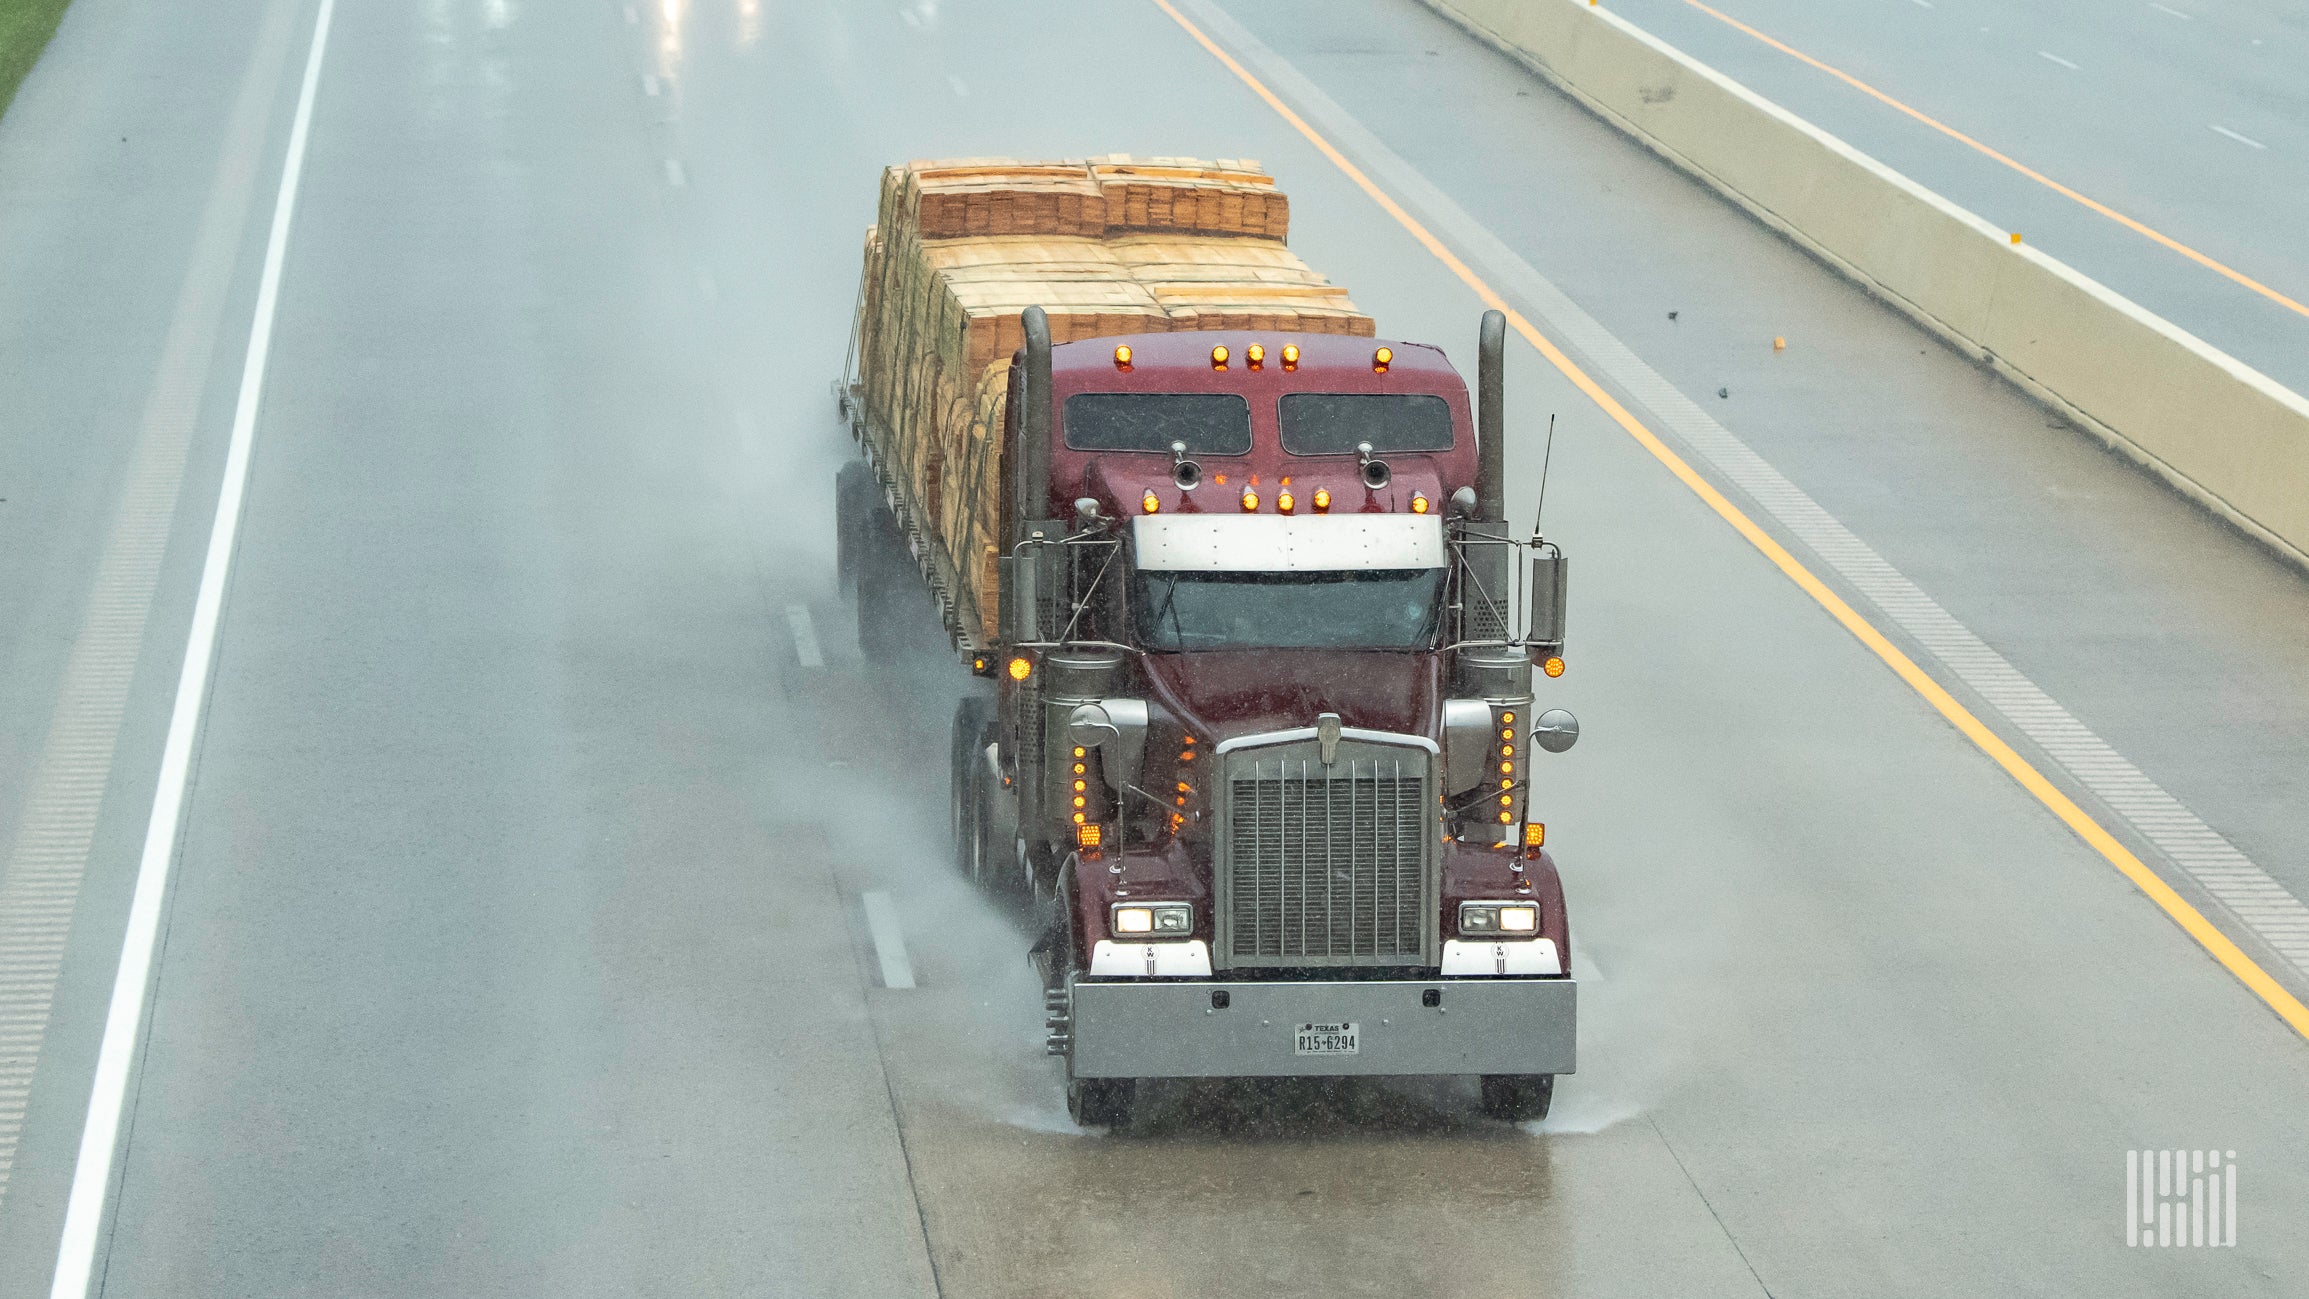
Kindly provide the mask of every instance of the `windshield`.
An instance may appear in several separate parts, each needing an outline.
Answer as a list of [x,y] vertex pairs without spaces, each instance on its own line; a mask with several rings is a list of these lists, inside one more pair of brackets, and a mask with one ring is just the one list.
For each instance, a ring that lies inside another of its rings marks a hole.
[[1294,393],[1283,396],[1279,407],[1281,440],[1286,451],[1301,455],[1350,454],[1366,442],[1378,453],[1447,450],[1454,444],[1450,407],[1443,397],[1427,394],[1350,394]]
[[1243,396],[1229,393],[1084,393],[1067,397],[1063,407],[1064,444],[1075,450],[1171,452],[1174,443],[1183,443],[1188,454],[1241,454],[1250,450],[1252,439],[1249,405]]
[[1264,648],[1415,649],[1433,644],[1444,569],[1263,572],[1138,571],[1133,578],[1133,610],[1142,645],[1157,652]]

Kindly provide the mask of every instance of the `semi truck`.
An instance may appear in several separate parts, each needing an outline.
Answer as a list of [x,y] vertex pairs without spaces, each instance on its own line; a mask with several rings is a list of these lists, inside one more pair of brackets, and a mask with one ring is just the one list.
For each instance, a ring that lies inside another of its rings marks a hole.
[[1536,754],[1570,748],[1579,723],[1540,697],[1563,672],[1566,559],[1554,542],[1510,528],[1504,508],[1503,317],[1481,318],[1475,398],[1439,347],[1383,338],[1337,289],[1283,251],[1285,201],[1254,163],[1107,159],[1060,163],[917,163],[887,171],[840,406],[859,453],[836,477],[838,566],[857,599],[861,650],[880,658],[909,609],[935,608],[969,682],[951,720],[950,819],[958,867],[975,881],[1034,899],[1049,1051],[1063,1061],[1069,1113],[1086,1126],[1126,1123],[1145,1079],[1475,1075],[1483,1112],[1506,1121],[1545,1117],[1556,1077],[1574,1071],[1576,1004],[1565,899],[1534,790]]

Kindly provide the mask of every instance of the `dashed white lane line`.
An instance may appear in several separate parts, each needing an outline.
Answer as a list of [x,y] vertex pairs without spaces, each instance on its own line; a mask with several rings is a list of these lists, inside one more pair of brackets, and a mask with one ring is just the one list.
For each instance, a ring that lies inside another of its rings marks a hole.
[[50,1299],[86,1299],[106,1212],[125,1101],[142,1031],[144,1011],[216,644],[249,470],[283,270],[334,2],[320,0],[289,138],[260,279],[222,478],[129,911],[59,1243]]
[[640,78],[641,86],[646,97],[658,97],[661,93],[662,86],[658,77],[652,74],[643,74]]
[[871,939],[874,946],[883,986],[890,989],[911,989],[916,986],[914,974],[904,946],[902,931],[891,896],[886,891],[864,891],[861,899]]
[[2042,58],[2071,70],[2079,70],[2079,65],[2065,58],[2040,49],[2037,53]]
[[1976,692],[2004,722],[2038,746],[2066,775],[2089,791],[2303,976],[2309,976],[2309,907],[2108,744],[1642,359],[1318,88],[1208,0],[1175,0],[1331,138],[1470,262],[1481,264],[1592,373],[1600,372],[1755,503],[1919,644],[1942,671]]
[[826,663],[808,606],[790,603],[786,608],[786,614],[800,665],[806,668],[822,668]]
[[2191,15],[2177,10],[2151,0],[2148,7],[2173,18],[2186,21],[2191,19]]
[[1911,3],[1923,8],[1930,9],[1936,8],[1936,5],[1930,0],[1911,0]]
[[678,159],[669,158],[664,160],[663,167],[667,183],[673,187],[686,187],[686,169]]
[[623,8],[623,17],[628,26],[639,25],[640,17],[637,6],[628,5]]
[[2260,142],[2217,124],[2212,124],[2209,128],[2219,134],[2237,142],[2244,144],[2256,150],[2266,150],[2267,146]]

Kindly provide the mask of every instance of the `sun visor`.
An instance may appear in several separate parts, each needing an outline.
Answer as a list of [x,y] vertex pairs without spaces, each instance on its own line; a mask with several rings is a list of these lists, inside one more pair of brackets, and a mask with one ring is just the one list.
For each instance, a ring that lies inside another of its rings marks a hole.
[[1441,518],[1432,515],[1376,514],[1298,516],[1195,514],[1141,515],[1131,520],[1138,568],[1149,571],[1236,572],[1398,570],[1442,568],[1448,562]]

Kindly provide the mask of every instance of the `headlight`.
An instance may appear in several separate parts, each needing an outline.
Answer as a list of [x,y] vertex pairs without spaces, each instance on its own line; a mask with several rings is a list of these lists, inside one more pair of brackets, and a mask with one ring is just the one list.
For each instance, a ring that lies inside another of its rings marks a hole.
[[1539,917],[1537,904],[1513,902],[1465,902],[1460,905],[1458,929],[1463,936],[1486,937],[1530,937],[1537,935]]
[[1142,936],[1160,938],[1187,937],[1192,931],[1192,906],[1186,903],[1114,904],[1110,913],[1110,928],[1116,936]]

